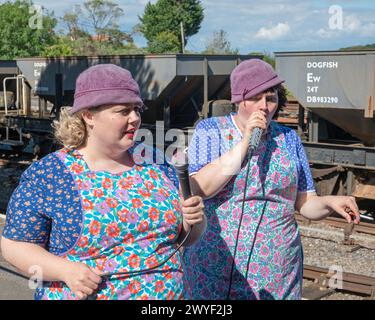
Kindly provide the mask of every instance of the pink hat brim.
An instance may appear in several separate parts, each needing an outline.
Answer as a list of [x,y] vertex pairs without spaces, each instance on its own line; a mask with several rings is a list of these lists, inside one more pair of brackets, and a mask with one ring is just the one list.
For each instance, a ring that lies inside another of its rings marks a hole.
[[267,90],[284,82],[286,81],[282,79],[278,76],[276,76],[276,77],[249,91],[244,95],[244,93],[240,93],[240,94],[236,93],[232,93],[232,96],[231,103],[238,103],[242,101],[246,100],[259,94]]
[[70,111],[70,114],[73,114],[77,112],[82,110],[105,105],[126,104],[138,104],[142,106],[143,102],[137,93],[130,90],[122,89],[124,90],[112,89],[106,90],[99,90],[95,91],[87,92],[77,97],[75,97],[73,106]]

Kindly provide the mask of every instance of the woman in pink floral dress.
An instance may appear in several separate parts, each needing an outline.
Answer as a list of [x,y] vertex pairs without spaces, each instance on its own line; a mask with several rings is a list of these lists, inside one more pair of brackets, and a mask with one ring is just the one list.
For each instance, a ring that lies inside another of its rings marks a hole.
[[[186,249],[184,254],[185,278],[188,290],[187,297],[194,299],[301,299],[303,256],[300,234],[294,216],[295,209],[309,219],[317,220],[325,218],[335,210],[351,222],[350,216],[344,208],[349,208],[355,220],[355,224],[359,222],[359,212],[353,197],[317,197],[308,164],[300,139],[294,131],[272,121],[279,107],[285,103],[285,90],[281,85],[282,81],[269,65],[261,60],[251,59],[243,62],[234,69],[231,76],[232,100],[238,107],[238,112],[222,117],[212,118],[201,121],[198,125],[189,147],[189,168],[195,192],[206,199],[207,230],[198,243]],[[251,135],[255,127],[263,129],[263,135],[258,147],[254,152],[250,160],[250,171],[244,201],[244,211],[242,207],[248,162],[247,155]]]

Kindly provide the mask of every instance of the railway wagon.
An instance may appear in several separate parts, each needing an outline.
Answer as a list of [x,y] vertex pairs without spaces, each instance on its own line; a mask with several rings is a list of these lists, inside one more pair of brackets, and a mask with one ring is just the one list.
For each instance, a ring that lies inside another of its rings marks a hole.
[[[22,80],[22,84],[16,87],[18,92],[14,92],[15,85],[13,82],[13,91],[16,96],[20,91],[31,93],[31,105],[26,102],[24,106],[17,102],[17,106],[11,111],[8,105],[5,109],[5,120],[7,131],[1,143],[12,147],[35,152],[40,150],[42,145],[51,145],[45,142],[46,133],[51,132],[51,121],[58,117],[59,111],[62,106],[71,106],[73,102],[76,78],[83,71],[92,65],[104,63],[111,63],[124,67],[130,71],[140,85],[141,94],[148,109],[143,115],[143,125],[155,131],[155,122],[162,123],[164,131],[170,128],[179,128],[186,129],[193,126],[198,120],[210,116],[228,112],[234,108],[227,100],[230,96],[230,87],[229,76],[234,67],[244,60],[254,58],[263,58],[258,55],[211,55],[180,54],[175,55],[137,55],[80,57],[42,58],[25,58],[15,60],[17,72],[15,82]],[[11,92],[12,81],[4,84],[3,92]],[[30,87],[29,91],[23,89],[23,87]],[[10,132],[12,128],[18,131]]]
[[375,51],[323,51],[321,52],[275,52],[277,71],[285,81],[285,85],[302,107],[300,110],[308,112],[308,124],[306,130],[306,135],[302,135],[304,146],[311,164],[315,181],[320,194],[351,194],[360,199],[367,199],[369,211],[375,211],[375,120],[374,116],[375,94]]
[[0,60],[0,110],[4,109],[5,105],[5,100],[3,99],[7,99],[7,100],[8,105],[12,106],[14,104],[15,100],[14,94],[15,90],[14,84],[10,91],[8,92],[4,92],[2,88],[3,81],[7,78],[16,76],[18,72],[17,68],[16,63],[15,61],[4,60]]

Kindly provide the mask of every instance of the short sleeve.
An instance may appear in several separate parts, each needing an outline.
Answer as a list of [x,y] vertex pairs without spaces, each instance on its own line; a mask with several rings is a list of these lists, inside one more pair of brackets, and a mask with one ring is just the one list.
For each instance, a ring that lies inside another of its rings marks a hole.
[[188,150],[189,166],[189,174],[192,175],[197,172],[206,165],[210,163],[216,159],[220,157],[220,133],[219,129],[217,125],[214,121],[214,117],[209,119],[203,120],[197,125],[192,138],[189,144]]
[[12,240],[45,245],[49,239],[51,224],[49,217],[43,214],[41,208],[41,201],[43,193],[37,184],[35,178],[35,166],[33,165],[22,174],[19,184],[13,193],[8,204],[6,215],[6,222],[3,233],[2,235],[6,238]]
[[304,148],[300,139],[296,133],[296,152],[297,156],[298,174],[298,192],[315,192],[315,188],[308,160],[307,159],[306,154]]
[[310,169],[308,160],[302,143],[300,138],[295,131],[289,128],[280,125],[281,130],[284,132],[285,138],[286,147],[291,158],[296,163],[298,175],[298,192],[315,192],[315,188],[314,183]]

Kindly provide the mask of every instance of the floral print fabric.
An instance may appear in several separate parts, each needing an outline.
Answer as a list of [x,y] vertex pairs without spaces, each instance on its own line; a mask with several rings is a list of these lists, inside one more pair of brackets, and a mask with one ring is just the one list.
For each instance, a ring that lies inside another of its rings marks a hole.
[[[299,173],[298,166],[286,148],[285,130],[272,121],[266,139],[262,141],[251,159],[248,185],[246,193],[243,220],[241,225],[230,294],[230,299],[300,299],[301,295],[303,260],[301,241],[294,215],[294,206],[298,190]],[[235,245],[239,226],[246,175],[247,161],[245,161],[239,173],[215,196],[205,202],[208,227],[206,232],[195,246],[187,248],[184,253],[184,265],[187,288],[187,297],[194,299],[227,299]],[[210,145],[203,157],[211,161],[227,151],[240,141],[241,135],[229,116],[209,119],[219,129],[220,137],[214,137],[213,132],[209,136]],[[193,138],[193,144],[200,143],[199,150],[203,149],[202,134]],[[210,149],[215,143],[215,139],[220,142],[220,149],[212,156],[216,149]],[[194,167],[198,158],[189,158]]]
[[[63,222],[68,220],[71,225],[79,226],[75,231],[76,236],[66,252],[59,252],[60,256],[70,261],[83,263],[107,273],[141,270],[155,266],[169,257],[174,250],[174,246],[182,226],[182,218],[178,190],[171,180],[167,177],[165,168],[154,164],[136,165],[130,170],[117,175],[102,171],[94,172],[89,170],[82,156],[75,150],[63,149],[53,154],[59,159],[60,165],[68,169],[69,176],[73,178],[76,194],[65,193],[65,196],[78,198],[81,205],[79,214],[60,210],[64,203],[57,203],[54,198],[45,198],[42,193],[34,194],[35,202],[47,201],[52,211],[56,208],[59,215],[64,214]],[[97,299],[182,299],[183,287],[180,253],[177,253],[165,264],[149,273],[131,276],[115,276],[105,279],[98,289]],[[52,226],[58,221],[53,215],[43,217],[43,211],[35,210],[34,214],[29,213],[28,220],[39,221],[39,224],[31,224],[36,230],[26,227],[28,221],[24,221],[24,227],[36,235],[41,232],[46,235],[43,239],[36,236],[36,242],[48,244],[52,239],[53,230],[58,228]],[[77,299],[63,282],[45,282],[42,288],[37,289],[36,299]],[[13,225],[15,208],[11,208],[4,236],[21,240],[25,231],[16,232],[23,227]],[[42,166],[37,173],[44,178],[44,168]],[[81,218],[73,224],[70,215]],[[24,197],[16,191],[12,198]],[[65,224],[61,231],[67,231]],[[45,225],[39,220],[46,219]],[[65,185],[61,180],[61,186]]]

